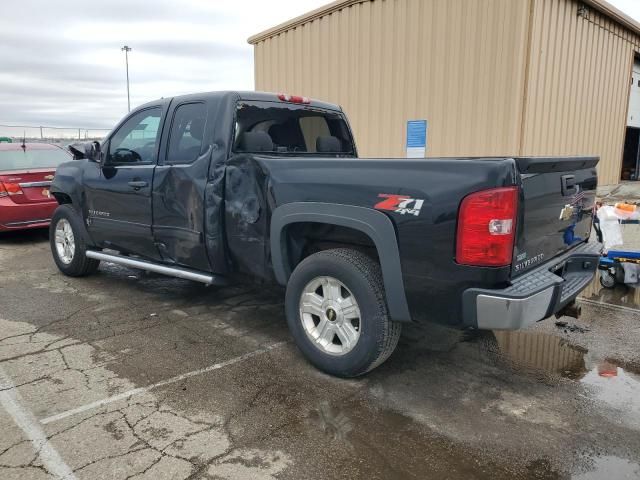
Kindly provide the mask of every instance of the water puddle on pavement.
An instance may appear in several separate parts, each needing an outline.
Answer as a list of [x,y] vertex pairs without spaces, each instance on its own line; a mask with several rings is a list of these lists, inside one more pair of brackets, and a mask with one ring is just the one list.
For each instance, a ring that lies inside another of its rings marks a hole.
[[[584,334],[577,331],[564,334],[564,329],[552,329],[506,332],[468,332],[462,335],[432,327],[408,329],[395,358],[385,367],[369,376],[368,391],[381,408],[370,428],[354,420],[352,411],[342,409],[339,415],[325,407],[318,410],[312,417],[322,431],[334,438],[345,438],[352,442],[365,429],[365,438],[370,441],[372,428],[382,428],[382,422],[389,422],[384,431],[398,431],[393,413],[399,413],[413,430],[421,426],[433,435],[451,443],[447,448],[454,450],[461,446],[469,452],[484,451],[483,460],[497,463],[485,466],[486,478],[498,478],[500,468],[506,466],[513,469],[512,478],[556,478],[586,480],[597,478],[623,478],[640,479],[637,438],[640,430],[640,368],[614,360],[620,350],[602,348],[592,343],[595,329]],[[466,478],[449,472],[446,478]],[[428,451],[433,456],[439,453],[432,445]]]
[[624,459],[613,456],[602,456],[604,457],[593,458],[586,461],[591,465],[591,470],[587,472],[575,474],[571,476],[571,480],[601,480],[605,478],[614,479],[635,479],[640,478],[640,465]]
[[591,386],[611,393],[601,396],[602,401],[613,402],[629,402],[624,405],[635,404],[639,425],[640,423],[640,365],[624,363],[611,358],[597,358],[585,348],[573,344],[559,336],[540,332],[518,331],[493,331],[496,345],[487,347],[489,353],[515,370],[539,372],[553,377],[557,376],[578,381],[584,385]]
[[[592,412],[607,418],[611,424],[620,425],[627,429],[640,431],[640,365],[632,363],[625,363],[612,358],[601,358],[584,348],[575,345],[556,335],[538,332],[515,331],[513,332],[494,332],[495,343],[486,340],[488,353],[501,364],[506,365],[512,370],[544,378],[564,378],[578,383],[582,388],[582,392],[579,396],[585,399],[593,408]],[[640,479],[640,463],[612,455],[594,456],[585,455],[577,461],[578,469],[568,477],[574,480],[596,480],[608,478]]]
[[598,274],[590,286],[586,288],[580,297],[590,302],[617,306],[621,306],[640,310],[640,289],[631,288],[623,284],[619,284],[610,289],[601,286]]
[[538,373],[548,378],[559,377],[570,379],[579,382],[585,389],[588,396],[595,404],[605,408],[611,413],[613,421],[620,422],[631,428],[640,430],[640,365],[626,364],[611,358],[595,358],[586,349],[576,346],[557,336],[538,332],[514,332],[495,332],[496,346],[492,354],[513,369]]
[[558,336],[535,332],[517,331],[494,331],[496,343],[493,353],[499,359],[506,362],[511,368],[518,370],[528,370],[541,373],[552,377],[559,376],[572,379],[578,379],[584,376],[588,370],[585,360],[587,350],[578,346],[575,346]]
[[628,371],[615,364],[613,360],[605,360],[600,362],[582,377],[580,381],[589,391],[592,397],[598,404],[608,407],[612,413],[612,419],[634,429],[640,430],[640,375]]

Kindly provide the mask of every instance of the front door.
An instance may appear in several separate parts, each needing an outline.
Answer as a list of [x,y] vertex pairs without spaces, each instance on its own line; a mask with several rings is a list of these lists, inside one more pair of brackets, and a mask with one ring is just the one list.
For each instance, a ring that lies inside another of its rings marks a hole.
[[153,232],[163,261],[180,265],[203,271],[211,271],[206,249],[204,229],[205,201],[205,191],[211,154],[211,135],[207,135],[207,108],[204,102],[190,99],[188,102],[172,105],[168,132],[163,133],[160,160],[155,173],[153,188]]
[[85,179],[87,206],[87,221],[89,233],[98,246],[135,254],[152,259],[160,259],[158,251],[155,245],[151,228],[152,218],[151,192],[158,151],[160,126],[163,106],[159,105],[142,110],[131,115],[104,144],[104,158],[101,164],[96,163],[94,168],[87,169]]

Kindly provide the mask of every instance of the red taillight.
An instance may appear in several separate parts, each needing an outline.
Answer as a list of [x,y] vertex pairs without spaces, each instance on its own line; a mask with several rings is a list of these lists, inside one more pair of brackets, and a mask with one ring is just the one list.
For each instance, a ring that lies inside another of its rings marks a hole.
[[471,194],[464,198],[461,204],[458,217],[456,256],[457,263],[465,265],[494,267],[510,265],[512,261],[518,208],[518,196],[519,192],[517,187],[507,187],[482,191]]
[[300,96],[284,94],[278,94],[278,98],[282,101],[290,102],[293,103],[306,104],[310,104],[311,102],[309,98]]
[[23,194],[21,187],[16,183],[0,182],[0,197],[7,196],[19,195]]

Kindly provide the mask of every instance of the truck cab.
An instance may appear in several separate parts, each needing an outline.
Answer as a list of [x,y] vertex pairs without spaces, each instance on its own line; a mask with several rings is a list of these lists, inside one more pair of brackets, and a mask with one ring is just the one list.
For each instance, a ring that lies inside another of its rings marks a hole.
[[[82,181],[78,182],[61,172],[56,179],[57,185],[67,181],[73,193],[66,187],[54,196],[82,196],[82,214],[91,243],[100,247],[168,264],[221,274],[230,273],[224,250],[224,187],[236,188],[233,168],[229,179],[227,166],[248,150],[259,154],[265,146],[260,143],[268,134],[269,148],[282,157],[302,152],[334,156],[355,156],[355,146],[345,117],[339,109],[305,99],[283,104],[277,96],[251,93],[237,94],[223,92],[187,96],[148,103],[136,109],[110,132],[101,145],[96,161],[82,164]],[[227,204],[229,216],[247,216],[260,206],[252,199],[230,197],[233,201]],[[332,129],[338,136],[330,135]]]

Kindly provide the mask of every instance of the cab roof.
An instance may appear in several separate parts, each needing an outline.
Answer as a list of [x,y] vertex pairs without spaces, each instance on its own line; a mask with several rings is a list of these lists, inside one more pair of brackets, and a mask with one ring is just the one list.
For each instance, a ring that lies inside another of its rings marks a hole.
[[[294,102],[288,102],[278,98],[282,94],[256,91],[214,91],[212,92],[207,92],[190,94],[161,99],[165,101],[169,100],[178,101],[217,99],[220,101],[246,101],[250,102],[255,101],[264,101],[288,104],[297,104]],[[304,104],[306,106],[336,111],[342,111],[340,106],[326,102],[308,98],[309,102]],[[157,104],[158,100],[140,106],[135,109]]]

